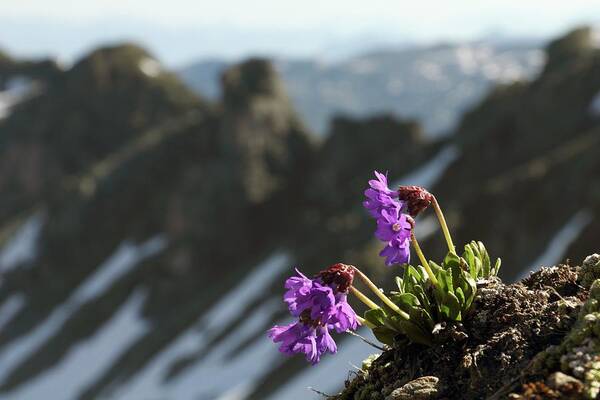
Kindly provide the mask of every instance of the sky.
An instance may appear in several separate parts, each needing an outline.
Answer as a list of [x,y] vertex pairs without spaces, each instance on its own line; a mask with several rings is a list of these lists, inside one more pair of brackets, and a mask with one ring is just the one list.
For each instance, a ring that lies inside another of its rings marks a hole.
[[1,0],[0,15],[0,48],[22,57],[53,55],[68,63],[100,44],[127,40],[140,42],[168,65],[177,66],[202,58],[239,58],[252,54],[292,56],[336,57],[380,45],[475,40],[489,36],[545,38],[557,35],[576,25],[600,23],[600,0],[527,0],[451,0],[368,0],[308,0],[300,1],[276,0]]

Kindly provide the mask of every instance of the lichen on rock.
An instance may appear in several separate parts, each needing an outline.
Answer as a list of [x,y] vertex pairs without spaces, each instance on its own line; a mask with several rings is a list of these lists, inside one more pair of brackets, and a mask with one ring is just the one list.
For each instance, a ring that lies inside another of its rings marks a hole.
[[579,281],[582,286],[589,288],[596,279],[600,279],[600,254],[594,254],[585,258],[581,268],[581,271],[579,275]]
[[[532,369],[533,373],[544,375],[552,371],[558,370],[579,379],[583,384],[583,395],[589,399],[596,399],[600,393],[600,279],[596,279],[589,289],[589,296],[581,310],[575,324],[559,345],[550,347],[536,356]],[[581,280],[585,287],[586,278],[590,277],[594,271],[590,269],[600,267],[600,257],[594,255],[586,258],[581,270],[585,278]]]

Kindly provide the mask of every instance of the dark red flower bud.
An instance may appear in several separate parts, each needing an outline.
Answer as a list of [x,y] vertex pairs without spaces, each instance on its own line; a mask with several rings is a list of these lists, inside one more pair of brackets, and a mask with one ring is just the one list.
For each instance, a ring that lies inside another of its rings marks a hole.
[[328,269],[321,271],[318,275],[325,284],[337,284],[337,292],[347,292],[348,288],[352,285],[354,277],[354,269],[352,266],[340,263],[338,263],[329,267]]
[[429,206],[433,200],[433,195],[423,188],[418,186],[401,186],[398,190],[399,200],[403,201],[409,214],[413,217],[415,217]]

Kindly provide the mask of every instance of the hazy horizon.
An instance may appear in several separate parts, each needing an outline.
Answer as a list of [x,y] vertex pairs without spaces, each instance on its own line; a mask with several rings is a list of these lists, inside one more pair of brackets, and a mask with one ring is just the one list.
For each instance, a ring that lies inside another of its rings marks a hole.
[[301,4],[263,0],[243,3],[233,0],[225,0],[218,3],[186,0],[173,0],[167,3],[156,0],[91,0],[84,3],[61,0],[43,2],[38,0],[5,0],[0,13],[0,48],[20,57],[34,57],[53,56],[69,63],[94,47],[110,42],[133,41],[146,47],[168,66],[181,66],[202,58],[238,59],[254,54],[291,57],[317,57],[334,58],[381,46],[398,45],[427,45],[442,42],[474,41],[484,38],[511,38],[544,39],[561,34],[577,25],[599,23],[600,3],[588,0],[572,1],[566,9],[555,2],[531,1],[518,7],[507,7],[507,2],[493,0],[476,6],[468,0],[456,0],[451,6],[441,6],[434,1],[414,2],[383,0],[366,3],[332,0],[324,4],[313,0]]

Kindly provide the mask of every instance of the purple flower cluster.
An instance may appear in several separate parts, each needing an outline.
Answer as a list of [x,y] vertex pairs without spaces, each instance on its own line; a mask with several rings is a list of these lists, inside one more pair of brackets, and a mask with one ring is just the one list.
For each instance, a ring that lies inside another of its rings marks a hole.
[[364,206],[371,215],[377,219],[377,229],[374,235],[379,239],[387,244],[380,253],[381,256],[386,258],[385,264],[389,266],[399,264],[408,263],[410,259],[410,238],[412,227],[412,219],[409,215],[405,214],[406,205],[404,201],[398,199],[398,192],[388,188],[387,176],[379,172],[374,171],[376,178],[369,181],[369,188],[364,191],[366,199],[363,203]]
[[[297,317],[297,321],[288,325],[274,327],[268,331],[268,336],[276,343],[280,343],[279,351],[287,355],[304,354],[307,360],[314,365],[319,362],[322,355],[327,352],[337,353],[337,346],[329,332],[333,329],[339,333],[357,329],[358,325],[356,314],[347,301],[346,289],[352,284],[353,272],[345,275],[334,269],[343,264],[337,264],[323,271],[314,279],[310,279],[297,270],[297,275],[286,279],[284,299],[292,316]],[[340,277],[350,281],[340,282]]]

